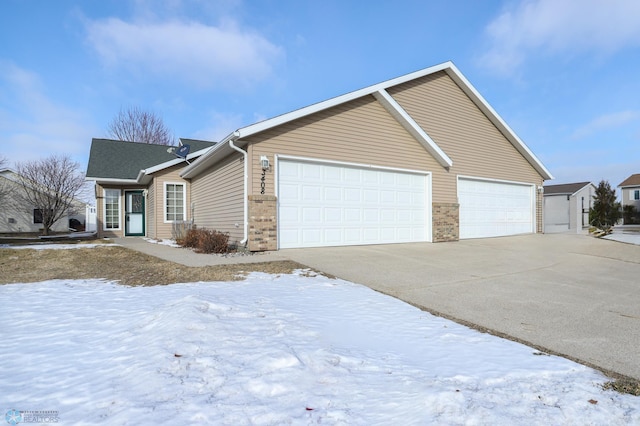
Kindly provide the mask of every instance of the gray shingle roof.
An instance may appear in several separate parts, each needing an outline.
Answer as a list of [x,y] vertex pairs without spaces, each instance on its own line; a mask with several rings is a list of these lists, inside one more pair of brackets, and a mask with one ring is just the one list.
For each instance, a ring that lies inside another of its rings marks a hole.
[[573,194],[579,190],[592,183],[590,182],[581,182],[577,183],[573,183],[552,185],[544,185],[544,195],[565,194]]
[[631,186],[640,186],[640,174],[633,174],[618,185],[618,187]]
[[[167,151],[170,146],[93,138],[91,146],[86,177],[91,178],[136,179],[140,171],[177,158],[173,153]],[[189,144],[191,153],[214,146],[215,142],[181,138],[182,144]]]

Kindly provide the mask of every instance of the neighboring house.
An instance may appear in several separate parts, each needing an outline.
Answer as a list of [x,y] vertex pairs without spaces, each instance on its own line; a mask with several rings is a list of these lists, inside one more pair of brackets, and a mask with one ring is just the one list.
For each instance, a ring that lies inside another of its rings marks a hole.
[[593,204],[593,197],[595,194],[596,186],[589,182],[549,185],[544,185],[544,233],[556,233],[565,232],[580,233],[588,231],[589,223],[589,211]]
[[[618,188],[620,188],[623,212],[623,224],[630,225],[635,225],[640,224],[640,174],[633,174],[618,185]],[[632,206],[635,209],[631,209]]]
[[640,211],[640,174],[633,174],[626,179],[617,186],[620,188],[621,194],[622,206],[629,205],[635,206],[636,210]]
[[[189,209],[187,215],[197,226],[229,233],[231,242],[255,251],[297,247],[332,246],[429,241],[436,242],[542,232],[542,187],[544,180],[552,179],[552,175],[450,61],[337,97],[236,130],[188,164],[173,165],[171,182],[184,182]],[[155,186],[154,191],[156,212],[146,212],[149,220],[167,223],[173,219],[156,210],[163,204],[157,199],[162,187]],[[147,169],[129,180],[132,189],[147,188],[154,174]],[[98,221],[105,220],[108,211],[122,212],[122,205],[108,202],[108,209],[98,210]],[[158,229],[148,226],[144,231],[148,236],[169,237],[168,228]],[[113,192],[106,195],[122,201],[124,184],[114,180]],[[99,191],[107,188],[109,173],[105,173]],[[107,224],[118,226],[112,213]],[[153,195],[150,187],[147,198]]]
[[180,171],[192,161],[215,144],[211,142],[181,138],[181,146],[189,145],[190,149],[185,158],[177,157],[176,152],[179,147],[103,139],[92,139],[86,179],[95,182],[96,210],[96,229],[99,237],[147,236],[155,238],[172,238],[172,223],[191,220],[190,182],[179,176]]
[[[41,210],[32,205],[21,205],[15,195],[17,192],[22,190],[18,173],[10,169],[0,169],[0,193],[4,194],[0,211],[0,233],[5,234],[28,233],[40,233],[43,229]],[[51,229],[53,233],[69,232],[72,224],[79,223],[83,225],[85,224],[86,203],[78,200],[74,202],[73,208],[73,212],[57,221]]]

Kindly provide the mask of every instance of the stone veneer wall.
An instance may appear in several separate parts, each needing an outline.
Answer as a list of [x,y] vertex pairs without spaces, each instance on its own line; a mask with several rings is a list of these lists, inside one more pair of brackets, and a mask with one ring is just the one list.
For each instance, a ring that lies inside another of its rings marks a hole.
[[459,241],[459,204],[455,203],[433,203],[432,207],[433,223],[433,242],[438,242]]
[[271,195],[248,195],[249,205],[248,207],[249,211],[248,249],[251,251],[268,251],[277,250],[277,208],[276,197]]
[[536,191],[536,233],[543,233],[543,193],[537,190]]

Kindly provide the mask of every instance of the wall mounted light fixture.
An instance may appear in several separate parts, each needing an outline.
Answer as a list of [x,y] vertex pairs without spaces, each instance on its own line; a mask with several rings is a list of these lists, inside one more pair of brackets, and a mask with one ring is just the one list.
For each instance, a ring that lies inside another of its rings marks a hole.
[[263,171],[267,170],[270,168],[270,164],[269,159],[265,156],[261,156],[260,159],[260,163]]

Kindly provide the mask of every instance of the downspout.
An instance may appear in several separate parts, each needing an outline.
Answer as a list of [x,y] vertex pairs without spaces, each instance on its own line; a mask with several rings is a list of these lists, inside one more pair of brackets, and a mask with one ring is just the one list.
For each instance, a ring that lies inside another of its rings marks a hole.
[[238,136],[239,136],[237,132],[235,132],[233,137],[229,141],[229,146],[236,151],[241,153],[244,158],[244,227],[244,237],[240,244],[245,245],[248,239],[248,153],[235,145],[234,144],[234,140],[237,140]]

